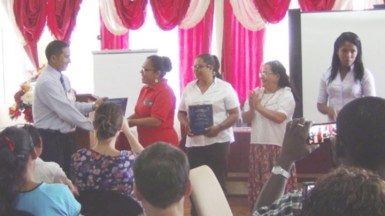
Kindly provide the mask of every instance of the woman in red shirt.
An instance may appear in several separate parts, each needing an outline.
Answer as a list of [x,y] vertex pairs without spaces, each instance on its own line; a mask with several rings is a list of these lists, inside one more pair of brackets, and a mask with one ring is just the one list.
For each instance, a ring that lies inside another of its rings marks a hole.
[[145,147],[156,142],[161,141],[175,145],[179,145],[177,133],[174,128],[174,121],[176,101],[175,95],[171,87],[167,84],[167,80],[163,78],[167,72],[171,71],[172,67],[171,60],[167,57],[163,57],[155,55],[148,56],[141,70],[142,78],[142,82],[146,85],[142,88],[135,107],[135,113],[128,118],[129,126],[137,126],[139,142]]

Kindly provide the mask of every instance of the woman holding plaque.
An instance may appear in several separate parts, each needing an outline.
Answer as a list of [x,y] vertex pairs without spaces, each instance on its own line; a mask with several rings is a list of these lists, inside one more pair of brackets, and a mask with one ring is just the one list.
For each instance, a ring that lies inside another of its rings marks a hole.
[[320,83],[319,93],[317,103],[317,107],[319,112],[328,116],[328,120],[332,122],[336,121],[337,114],[345,104],[357,98],[367,96],[374,96],[376,95],[374,78],[371,72],[364,67],[362,60],[362,51],[360,38],[354,32],[343,32],[336,40],[334,44],[334,49],[331,67],[322,76]]
[[179,107],[178,118],[182,125],[187,131],[186,147],[191,169],[203,165],[207,165],[212,169],[220,183],[223,190],[226,192],[225,182],[227,175],[227,159],[230,143],[234,141],[233,131],[231,127],[238,120],[240,113],[239,108],[240,106],[237,94],[230,84],[220,79],[216,78],[214,69],[219,68],[219,62],[216,57],[208,54],[202,54],[195,59],[193,69],[196,79],[187,85],[182,93],[181,100]]
[[[249,198],[251,210],[259,193],[271,174],[273,166],[281,151],[281,147],[286,128],[286,123],[292,119],[295,107],[295,101],[290,86],[289,78],[283,65],[278,61],[271,61],[264,64],[260,77],[263,87],[256,87],[250,94],[244,105],[244,111],[242,115],[244,121],[251,126],[251,140],[249,160]],[[292,167],[290,176],[290,170],[284,171],[289,175],[285,175],[289,180],[287,189],[292,189],[296,185],[295,172],[295,167]]]
[[176,99],[172,88],[167,84],[167,80],[163,78],[167,72],[171,71],[172,67],[171,61],[168,57],[164,57],[153,55],[148,57],[144,63],[141,71],[142,77],[142,82],[146,85],[142,88],[135,107],[135,113],[128,118],[130,127],[137,126],[139,142],[145,147],[153,143],[161,141],[174,145],[178,145],[179,143],[177,134],[174,128],[174,120],[176,104]]

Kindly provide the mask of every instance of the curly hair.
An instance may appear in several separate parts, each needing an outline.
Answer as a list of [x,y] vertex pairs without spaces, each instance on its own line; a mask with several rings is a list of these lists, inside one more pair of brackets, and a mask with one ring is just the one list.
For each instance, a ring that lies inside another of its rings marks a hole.
[[361,216],[365,215],[376,216],[381,216],[385,215],[385,181],[379,176],[367,170],[353,167],[347,168],[341,167],[327,175],[318,181],[303,204],[301,215],[306,216]]

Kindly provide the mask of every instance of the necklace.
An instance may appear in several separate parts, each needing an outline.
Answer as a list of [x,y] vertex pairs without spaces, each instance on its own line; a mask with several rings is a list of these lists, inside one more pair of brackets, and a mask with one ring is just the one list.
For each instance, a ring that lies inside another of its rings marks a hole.
[[[273,97],[275,96],[278,91],[278,90],[273,93],[271,93],[271,94],[266,100],[263,105],[263,107],[267,107],[265,106],[268,105],[268,104]],[[265,96],[265,92],[264,95],[262,96]]]

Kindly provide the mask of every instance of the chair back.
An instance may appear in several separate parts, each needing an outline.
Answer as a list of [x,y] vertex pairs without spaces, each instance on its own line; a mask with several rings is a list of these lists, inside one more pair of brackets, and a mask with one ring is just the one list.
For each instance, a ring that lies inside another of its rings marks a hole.
[[76,198],[82,206],[81,210],[81,214],[85,216],[107,216],[111,215],[116,216],[136,216],[142,214],[143,210],[139,203],[132,198],[119,193],[115,191],[88,190],[86,191],[79,191],[80,196]]
[[208,166],[204,165],[199,167],[195,168],[190,171],[190,179],[192,187],[192,191],[191,198],[194,204],[196,211],[199,216],[212,216],[216,215],[225,216],[233,216],[231,209],[224,193],[215,175],[211,169]]

